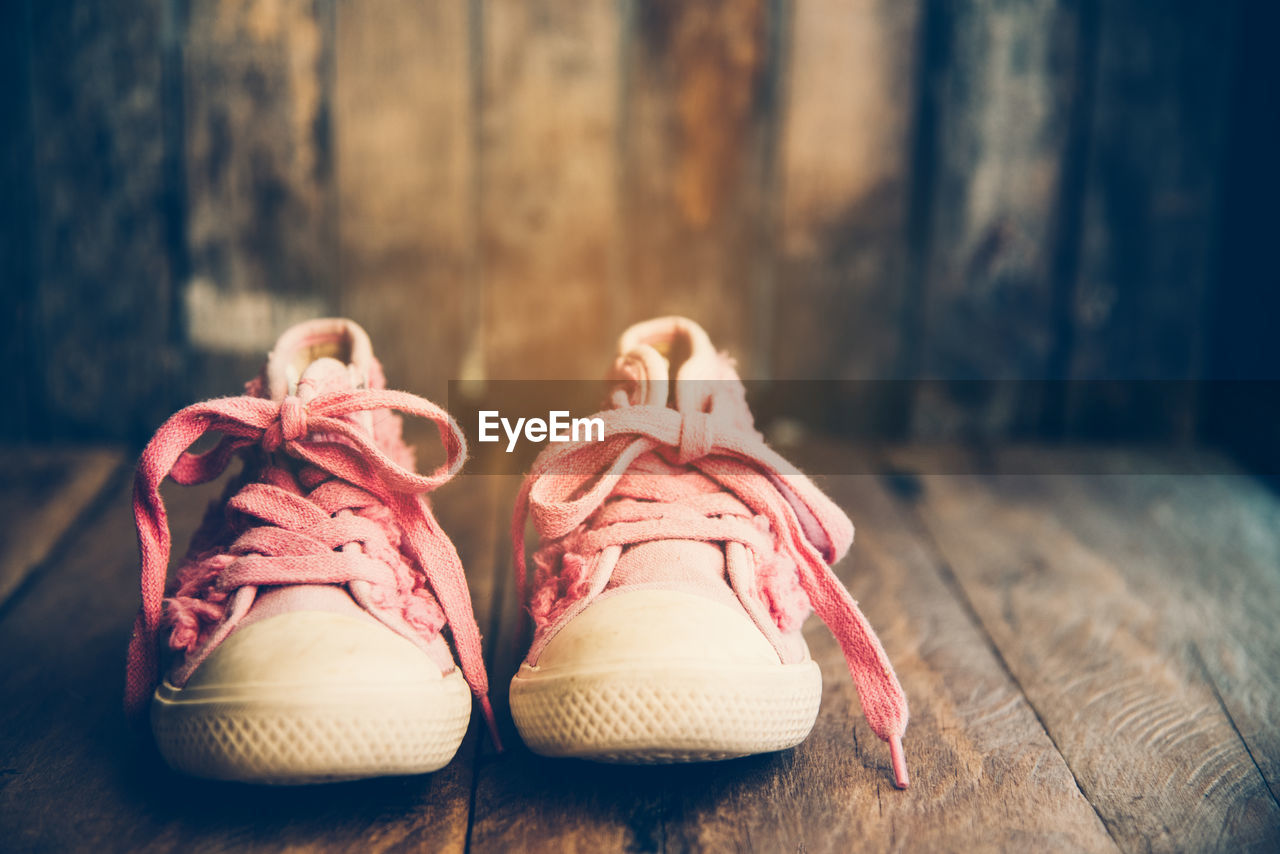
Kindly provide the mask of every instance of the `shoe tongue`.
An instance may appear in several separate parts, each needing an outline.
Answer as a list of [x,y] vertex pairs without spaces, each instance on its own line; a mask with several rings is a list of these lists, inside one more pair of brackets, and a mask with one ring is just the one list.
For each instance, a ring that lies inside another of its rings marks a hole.
[[713,413],[722,426],[754,431],[753,419],[746,402],[745,390],[731,359],[717,352],[705,331],[694,321],[681,317],[666,317],[633,325],[619,338],[618,355],[608,378],[614,381],[613,404],[670,406],[684,414]]
[[382,387],[381,373],[373,354],[368,334],[354,322],[341,318],[319,318],[294,325],[282,334],[271,351],[258,381],[251,382],[248,393],[279,401],[289,394],[297,394],[302,376],[312,371],[317,377],[324,372],[336,376],[335,364],[343,370],[350,370],[356,388]]
[[357,389],[359,384],[353,368],[332,357],[322,357],[310,363],[297,380],[295,393],[304,403],[321,394],[338,391]]
[[[336,358],[322,357],[308,365],[297,382],[294,392],[304,404],[325,393],[358,389],[362,386],[358,370],[353,366],[344,364]],[[344,417],[373,436],[374,431],[371,411],[360,411]]]
[[738,602],[727,577],[725,553],[721,544],[686,540],[663,540],[632,545],[621,554],[605,588],[605,592],[628,587],[675,590],[702,596],[732,607],[738,607]]
[[[360,619],[369,619],[370,615],[353,599],[345,585],[311,584],[295,584],[262,588],[241,625],[247,626],[280,614],[295,611],[321,611],[345,614]],[[314,359],[295,380],[296,368],[285,366],[288,391],[305,404],[321,394],[358,388],[357,369],[331,356]],[[343,417],[372,434],[372,425],[369,412],[361,412]],[[363,553],[363,546],[359,543],[349,543],[340,549],[344,552]],[[350,439],[341,435],[325,435],[324,440],[351,445]]]
[[[705,331],[694,321],[681,317],[666,317],[639,323],[627,329],[619,339],[618,354],[609,378],[624,381],[630,403],[634,405],[668,405],[683,411],[702,411],[708,390],[703,381],[735,376],[722,358],[715,350]],[[673,377],[676,381],[673,394],[671,387]]]
[[[730,362],[715,350],[706,332],[694,321],[681,317],[666,317],[639,323],[626,330],[618,341],[618,356],[610,375],[631,405],[668,406],[686,414],[709,411],[714,401],[718,415],[727,400],[722,392],[741,387]],[[727,579],[725,554],[721,544],[683,540],[666,540],[636,544],[623,551],[605,590],[631,586],[659,587],[693,593],[736,607],[736,598]],[[615,404],[623,403],[615,394]],[[739,420],[735,411],[731,420]],[[727,404],[737,407],[733,399]]]

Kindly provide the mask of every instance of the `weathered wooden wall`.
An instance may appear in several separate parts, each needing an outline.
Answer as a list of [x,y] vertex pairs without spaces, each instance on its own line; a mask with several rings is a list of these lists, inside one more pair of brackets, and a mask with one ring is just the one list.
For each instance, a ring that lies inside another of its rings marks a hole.
[[[170,409],[204,395],[234,392],[288,322],[341,311],[369,327],[394,384],[442,398],[449,378],[594,378],[622,325],[658,313],[691,314],[757,378],[1018,380],[1024,382],[896,387],[885,429],[927,436],[1092,431],[1131,423],[1145,435],[1192,436],[1198,404],[1191,393],[1116,400],[1037,380],[1201,378],[1214,335],[1204,311],[1215,276],[1233,56],[1240,0],[970,0],[588,0],[127,0],[24,0],[0,11],[3,206],[0,210],[0,314],[13,394],[0,422],[4,436],[143,437]],[[839,424],[849,413],[817,407],[800,415]]]

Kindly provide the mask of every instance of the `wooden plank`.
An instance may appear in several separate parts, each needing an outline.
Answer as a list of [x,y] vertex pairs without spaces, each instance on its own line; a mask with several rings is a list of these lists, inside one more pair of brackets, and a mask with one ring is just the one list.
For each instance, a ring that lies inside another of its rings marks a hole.
[[[5,785],[0,788],[0,825],[7,827],[6,848],[12,851],[93,849],[105,851],[234,850],[382,851],[424,847],[437,850],[463,851],[471,791],[471,769],[479,717],[455,761],[436,774],[326,786],[296,787],[237,786],[186,779],[164,769],[149,740],[132,733],[119,711],[123,677],[123,653],[137,603],[137,562],[131,504],[123,490],[52,567],[25,589],[20,607],[9,609],[0,622],[0,649],[15,652],[0,660],[0,754],[5,756]],[[484,479],[463,478],[443,489],[435,503],[442,526],[451,533],[469,573],[486,578],[497,533],[488,525],[494,517]],[[175,540],[182,544],[221,485],[190,489],[166,488]],[[488,603],[476,602],[483,615]]]
[[[889,779],[887,751],[861,720],[855,692],[837,644],[821,624],[812,620],[805,635],[827,683],[821,715],[809,740],[793,751],[729,762],[649,768],[620,767],[534,757],[516,741],[506,755],[483,759],[479,771],[471,850],[847,850],[868,845],[922,850],[1015,847],[1032,849],[1115,850],[1114,845],[1032,711],[942,579],[939,566],[877,478],[865,476],[826,477],[824,484],[862,526],[854,555],[841,566],[841,577],[863,602],[891,654],[912,702],[912,723],[906,744],[915,782],[907,793],[895,791]],[[495,679],[505,685],[524,650],[499,638]],[[848,453],[828,445],[807,454],[812,463],[850,470],[832,460]],[[516,612],[510,594],[504,607],[508,627]],[[938,814],[956,818],[939,823]]]
[[7,377],[9,405],[0,410],[0,436],[10,439],[25,438],[36,433],[43,401],[42,384],[37,381],[38,361],[35,357],[33,308],[37,298],[34,242],[35,226],[34,146],[32,121],[31,50],[28,3],[8,3],[0,7],[0,78],[7,82],[0,90],[0,123],[7,129],[0,139],[0,185],[6,189],[0,197],[0,280],[6,284],[0,291],[0,357],[11,368]]
[[109,479],[122,463],[121,454],[111,450],[82,450],[35,448],[0,448],[0,518],[4,527],[0,534],[0,606],[4,603],[42,562],[49,558],[54,548],[68,533],[70,527],[99,495]]
[[372,335],[391,385],[445,401],[448,380],[460,378],[463,356],[478,331],[470,294],[474,292],[475,204],[474,122],[469,47],[469,4],[463,0],[429,4],[399,0],[337,3],[334,114],[340,245],[341,312],[362,324]]
[[44,369],[36,381],[48,412],[47,435],[138,438],[147,434],[165,415],[173,353],[169,348],[172,269],[166,213],[167,194],[164,113],[164,52],[162,37],[165,3],[160,0],[136,0],[126,3],[28,2],[32,43],[31,72],[37,214],[34,230],[38,285],[34,307],[35,345],[27,358]]
[[[1267,849],[1276,845],[1280,809],[1185,640],[1189,628],[1178,622],[1183,614],[1164,597],[1147,597],[1124,569],[1133,556],[1080,536],[1061,520],[1072,511],[1056,501],[1041,505],[1022,499],[1037,481],[1034,476],[935,475],[920,476],[922,494],[915,506],[963,594],[1041,718],[1083,790],[1122,848],[1154,850]],[[963,462],[899,453],[895,462],[918,471],[963,471]],[[1134,506],[1111,507],[1110,524],[1137,528]]]
[[638,3],[629,8],[629,39],[623,59],[627,77],[621,142],[625,225],[621,242],[624,293],[618,309],[626,323],[666,313],[690,316],[706,328],[717,346],[734,352],[748,377],[768,369],[766,326],[773,315],[771,187],[779,52],[771,39],[781,23],[777,5],[763,0],[718,0],[707,3]]
[[[517,633],[522,607],[514,588],[510,540],[504,536],[495,565],[493,609],[486,648],[493,694],[505,751],[498,755],[489,744],[482,748],[476,770],[476,784],[469,849],[478,852],[521,850],[539,852],[578,851],[622,851],[639,839],[640,850],[655,849],[655,795],[641,782],[652,769],[625,769],[569,760],[549,760],[533,755],[524,747],[510,718],[507,687],[526,651],[529,637]],[[496,476],[504,497],[498,503],[501,529],[506,531],[521,478],[516,475]]]
[[[906,793],[894,790],[890,781],[886,749],[865,724],[842,655],[827,629],[812,619],[805,633],[815,659],[822,665],[825,686],[822,710],[813,735],[790,756],[740,773],[713,766],[683,787],[677,817],[667,825],[667,844],[680,849],[842,851],[866,847],[917,850],[1117,850],[1022,693],[989,646],[989,639],[953,594],[943,568],[881,478],[867,474],[823,477],[823,486],[859,526],[854,550],[837,571],[878,631],[910,700],[911,722],[905,742],[913,783]],[[851,471],[848,452],[828,445],[796,455],[810,470]]]
[[500,1],[484,5],[481,36],[480,199],[483,272],[485,374],[498,379],[596,379],[611,356],[614,333],[603,320],[609,316],[609,288],[617,202],[615,171],[619,80],[619,14],[613,0],[579,3],[568,0]]
[[[1053,273],[1058,233],[1057,210],[1062,193],[1072,190],[1062,184],[1079,72],[1079,6],[1075,0],[1041,0],[1015,4],[986,0],[974,3],[930,5],[939,67],[929,69],[932,139],[925,142],[933,162],[921,202],[929,207],[924,245],[912,249],[924,253],[913,287],[919,295],[919,317],[908,320],[908,336],[918,322],[921,349],[914,362],[921,376],[943,380],[1035,380],[1047,378],[1055,341]],[[923,383],[912,416],[914,434],[928,438],[999,434],[1040,423],[1042,384],[1010,383],[967,384]]]
[[[1074,345],[1069,375],[1082,380],[1181,380],[1205,377],[1205,304],[1217,262],[1217,222],[1236,3],[1181,2],[1157,9],[1136,0],[1102,3],[1098,68],[1078,276],[1074,300]],[[1081,384],[1068,402],[1068,428],[1078,434],[1111,436],[1149,435],[1190,438],[1195,431],[1196,393],[1191,384]]]
[[[1168,620],[1166,631],[1191,645],[1238,732],[1274,795],[1280,790],[1280,636],[1275,629],[1275,616],[1280,609],[1280,503],[1273,492],[1217,455],[1116,452],[1088,454],[1092,476],[1036,478],[1018,494],[1021,501],[1057,508],[1062,521],[1096,547],[1121,556],[1126,581],[1137,593],[1177,617]],[[1009,449],[994,457],[1001,470],[1024,470],[1036,466],[1071,472],[1079,467],[1080,453]],[[1122,512],[1135,523],[1118,527],[1112,522]]]
[[331,0],[248,0],[236,3],[196,0],[186,10],[184,53],[184,150],[187,202],[186,236],[190,275],[181,292],[185,333],[192,350],[193,399],[229,393],[257,371],[264,355],[287,325],[336,311],[337,240],[330,120],[333,36]]
[[781,187],[781,244],[779,248],[779,279],[784,285],[778,300],[774,376],[784,379],[875,379],[896,375],[903,335],[897,322],[905,307],[904,257],[911,167],[910,161],[921,3],[890,0],[799,0],[792,9],[786,72],[785,118],[780,151]]
[[[480,852],[522,851],[539,852],[602,852],[632,850],[656,850],[655,824],[648,818],[655,813],[655,776],[669,769],[630,769],[626,774],[616,768],[569,760],[548,761],[529,753],[508,726],[504,726],[505,753],[496,757],[482,755],[477,768],[477,785],[469,850]],[[504,724],[508,720],[503,689]],[[505,687],[507,682],[499,678],[495,682]],[[504,675],[493,670],[495,678]]]

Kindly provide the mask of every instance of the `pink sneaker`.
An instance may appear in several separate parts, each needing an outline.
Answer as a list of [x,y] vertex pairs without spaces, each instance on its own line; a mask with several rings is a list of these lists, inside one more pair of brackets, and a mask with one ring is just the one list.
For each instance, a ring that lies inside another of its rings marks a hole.
[[[518,582],[536,626],[532,646],[511,684],[510,703],[516,725],[531,750],[540,754],[632,763],[704,761],[784,749],[804,741],[814,725],[821,696],[821,677],[800,632],[811,609],[830,627],[841,644],[871,728],[889,744],[895,783],[905,789],[908,779],[901,741],[908,720],[905,698],[884,650],[856,604],[828,567],[847,552],[854,532],[848,518],[806,478],[765,445],[756,430],[731,360],[716,353],[702,328],[684,318],[663,318],[634,326],[621,337],[611,409],[597,415],[605,421],[605,441],[552,445],[539,456],[518,497],[512,531]],[[530,514],[541,539],[531,585],[525,577],[524,526]]]
[[[267,783],[302,783],[432,771],[449,762],[466,732],[473,694],[493,727],[478,632],[461,563],[422,496],[454,476],[467,456],[462,434],[444,410],[417,396],[387,389],[365,332],[350,320],[328,319],[299,324],[281,336],[260,377],[247,384],[245,396],[218,399],[184,408],[161,427],[141,455],[135,482],[134,505],[140,546],[142,605],[128,653],[126,706],[140,714],[151,699],[151,723],[160,752],[173,768],[196,776]],[[164,596],[171,539],[159,486],[167,475],[187,486],[216,478],[237,454],[244,466],[208,513],[178,571],[175,590]],[[401,419],[392,409],[434,421],[448,460],[430,476],[415,474],[412,451],[401,441]],[[217,446],[197,456],[187,449],[208,431],[223,434]],[[157,687],[161,639],[167,641],[167,672]],[[448,625],[462,672],[441,632]]]

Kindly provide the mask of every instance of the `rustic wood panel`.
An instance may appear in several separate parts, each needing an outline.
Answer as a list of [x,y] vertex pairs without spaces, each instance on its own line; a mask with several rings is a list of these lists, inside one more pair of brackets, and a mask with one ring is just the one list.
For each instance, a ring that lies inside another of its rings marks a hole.
[[43,392],[48,432],[37,437],[82,435],[143,436],[165,415],[173,352],[168,348],[173,281],[166,220],[162,29],[165,5],[161,0],[133,0],[127,3],[42,2],[26,4],[30,14],[32,102],[37,202],[34,236],[38,288],[30,320],[35,329],[26,358],[39,367],[33,380]]
[[616,141],[618,114],[620,17],[616,3],[605,0],[577,3],[560,0],[501,0],[483,5],[481,59],[480,192],[485,372],[498,379],[594,379],[602,372],[614,333],[608,325],[611,257],[616,225]]
[[[1076,335],[1070,375],[1080,379],[1180,380],[1204,376],[1207,292],[1217,261],[1216,238],[1233,25],[1237,4],[1186,0],[1158,5],[1124,0],[1102,3],[1098,74],[1087,180],[1078,278],[1071,320]],[[1137,431],[1188,438],[1194,433],[1196,400],[1191,385],[1154,384],[1147,389],[1120,384],[1085,388],[1069,402],[1068,423],[1075,434],[1133,435]]]
[[[176,402],[235,391],[286,324],[341,310],[366,323],[379,340],[392,382],[441,397],[448,377],[596,375],[622,325],[660,312],[692,314],[757,377],[1183,379],[1204,374],[1209,293],[1217,272],[1230,79],[1262,74],[1234,58],[1244,1],[1045,0],[952,4],[934,0],[718,0],[700,4],[598,0],[581,12],[566,0],[418,3],[401,0],[136,0],[128,7],[24,1],[6,6],[3,175],[4,352],[25,366],[11,385],[24,404],[0,414],[0,434],[143,437]],[[1016,383],[922,386],[910,428],[920,436],[1065,430],[1076,435],[1193,435],[1196,415],[1210,409],[1191,386],[1104,385],[1070,389]],[[796,417],[838,428],[869,415],[880,433],[901,427],[908,413],[845,400]],[[1259,147],[1238,144],[1248,175]]]
[[[957,586],[990,635],[999,654],[1036,709],[1083,790],[1121,847],[1162,850],[1266,848],[1275,844],[1280,808],[1184,639],[1190,630],[1163,598],[1147,598],[1125,572],[1130,555],[1079,536],[1061,518],[1072,511],[1057,505],[1038,506],[1020,500],[1033,477],[921,476],[923,494],[916,505]],[[963,471],[963,460],[905,454],[895,457],[900,465],[922,471]]]
[[[1192,646],[1203,667],[1203,677],[1213,685],[1273,794],[1280,791],[1280,636],[1274,628],[1280,608],[1280,502],[1261,482],[1242,474],[1220,456],[1200,454],[1175,457],[1145,453],[1087,454],[1096,476],[1066,478],[1046,477],[1027,480],[1017,499],[1053,512],[1090,544],[1122,556],[1126,582],[1140,595],[1177,619],[1169,619],[1166,630]],[[1079,454],[1014,449],[994,457],[1001,470],[1022,471],[1035,464],[1066,472],[1077,468]],[[1132,522],[1126,526],[1114,524],[1120,514]]]
[[[1075,0],[1042,0],[1013,4],[990,0],[967,4],[930,4],[936,51],[925,82],[934,138],[926,141],[930,179],[919,200],[928,207],[922,257],[913,288],[920,302],[905,334],[920,329],[918,371],[922,376],[947,380],[1032,380],[1046,378],[1055,341],[1053,271],[1057,248],[1057,212],[1079,70],[1079,5]],[[913,415],[913,433],[922,436],[996,435],[1039,423],[1043,385],[1010,383],[954,386],[931,383],[921,386]]]
[[792,8],[788,38],[783,127],[780,152],[781,211],[774,375],[784,379],[881,379],[896,374],[903,343],[899,322],[905,306],[904,258],[916,92],[921,3],[916,0],[860,0],[850,3],[827,0],[799,0]]
[[462,0],[428,4],[398,0],[337,3],[334,111],[334,137],[339,203],[341,310],[370,331],[391,384],[445,401],[448,380],[459,378],[464,354],[472,344],[479,318],[468,295],[474,293],[475,197],[474,101],[470,76],[470,4]]
[[337,253],[330,118],[333,39],[333,0],[196,0],[188,5],[184,47],[184,155],[186,186],[186,234],[190,273],[182,292],[185,333],[193,352],[194,397],[231,393],[256,372],[266,351],[289,324],[336,311]]
[[[471,772],[478,717],[456,761],[435,774],[309,788],[232,786],[182,778],[164,769],[148,738],[130,731],[119,710],[123,681],[123,655],[137,600],[137,555],[129,495],[123,487],[102,513],[45,573],[24,590],[18,607],[9,608],[0,622],[0,648],[24,653],[4,657],[0,667],[0,690],[7,699],[0,710],[0,753],[5,756],[5,785],[0,788],[0,824],[7,828],[7,851],[96,849],[104,851],[234,850],[383,851],[406,848],[463,851],[471,791]],[[470,573],[487,578],[496,533],[486,521],[495,518],[484,479],[462,478],[442,491],[436,505],[442,526],[451,533]],[[195,526],[217,488],[165,489],[179,545]]]
[[0,435],[13,440],[45,431],[36,425],[42,421],[43,387],[38,378],[40,368],[35,359],[33,308],[36,301],[34,235],[35,199],[31,72],[31,34],[28,3],[8,3],[0,7],[0,78],[7,84],[0,88],[0,121],[6,130],[0,140],[0,185],[6,189],[0,199],[0,278],[5,284],[0,293],[0,359],[15,368],[8,372],[9,405],[0,410]]
[[[666,829],[667,845],[679,849],[840,851],[888,848],[912,850],[1117,850],[1020,689],[990,647],[990,641],[949,587],[945,570],[882,479],[867,475],[826,476],[822,484],[858,525],[857,542],[838,572],[872,621],[893,660],[912,709],[905,743],[913,779],[909,791],[897,792],[890,784],[886,749],[861,720],[857,698],[838,647],[822,624],[812,620],[805,633],[815,658],[822,666],[825,686],[822,711],[812,737],[789,757],[770,763],[750,774],[708,767],[706,774],[681,786],[679,806]],[[799,458],[814,470],[854,470],[847,451],[829,445],[807,451]]]
[[119,452],[104,450],[38,449],[0,449],[0,519],[4,522],[0,536],[0,606],[4,603],[42,562],[46,560],[71,527],[99,495],[122,461]]
[[772,38],[781,22],[778,4],[762,0],[730,0],[693,4],[666,1],[631,5],[624,61],[626,75],[625,112],[620,138],[625,226],[621,242],[624,293],[619,311],[625,323],[659,315],[686,314],[704,326],[717,346],[732,351],[748,376],[768,371],[768,328],[773,312],[771,191],[779,50]]
[[633,850],[659,850],[654,791],[662,789],[658,779],[672,780],[671,768],[638,768],[623,776],[616,768],[571,760],[547,761],[528,752],[513,734],[504,734],[508,752],[497,757],[483,756],[479,759],[470,850],[478,852],[528,851],[533,852],[599,852]]

